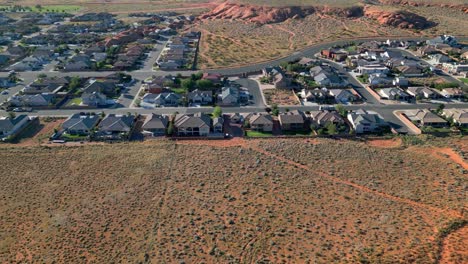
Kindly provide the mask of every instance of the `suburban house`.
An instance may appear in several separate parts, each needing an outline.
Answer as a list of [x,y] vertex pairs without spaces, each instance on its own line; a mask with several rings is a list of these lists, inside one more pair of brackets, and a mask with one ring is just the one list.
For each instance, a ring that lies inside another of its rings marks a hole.
[[393,82],[393,79],[389,77],[388,76],[387,74],[379,73],[372,73],[374,74],[370,74],[368,80],[370,86],[378,86],[382,87],[388,86],[392,86]]
[[202,80],[208,80],[212,82],[214,84],[221,84],[222,78],[223,76],[219,74],[209,73],[203,73]]
[[98,92],[103,94],[107,96],[114,96],[118,94],[118,88],[114,82],[100,81],[94,80],[90,80],[87,85],[82,89],[83,93],[91,93]]
[[151,135],[152,136],[165,136],[169,121],[168,117],[166,116],[156,114],[147,115],[145,121],[142,127],[143,131],[143,133],[147,133]]
[[416,97],[416,98],[435,99],[439,97],[439,94],[432,89],[425,87],[409,87],[406,92],[412,96]]
[[103,139],[126,139],[129,135],[132,130],[136,117],[133,115],[121,115],[109,114],[100,122],[98,126],[97,137]]
[[336,102],[334,96],[330,94],[330,92],[327,88],[323,88],[319,89],[320,88],[314,88],[316,89],[309,90],[303,89],[299,94],[304,101],[307,102],[328,103]]
[[345,122],[342,116],[337,113],[339,112],[334,111],[323,110],[319,111],[311,111],[310,114],[310,118],[312,123],[322,127],[328,125],[326,124],[332,123],[336,125],[343,125]]
[[263,76],[269,78],[267,79],[271,80],[275,87],[275,88],[280,89],[285,89],[289,88],[291,84],[291,80],[287,77],[283,70],[279,67],[268,67],[262,70]]
[[223,117],[215,117],[217,118],[213,118],[212,123],[213,121],[213,132],[216,133],[223,133],[224,129],[224,121]]
[[316,66],[310,69],[310,74],[313,79],[314,79],[315,83],[321,86],[334,87],[342,87],[347,85],[348,83],[335,72],[330,66],[326,65],[321,65],[323,66]]
[[448,98],[462,98],[464,95],[464,93],[462,89],[460,88],[444,88],[446,89],[442,89],[442,90],[440,93],[443,97]]
[[21,107],[27,106],[30,107],[44,107],[48,106],[53,105],[55,100],[55,96],[53,94],[49,94],[43,93],[44,94],[26,95],[22,95],[12,96],[8,101],[12,106]]
[[358,66],[357,68],[357,72],[362,75],[366,74],[368,75],[378,73],[382,74],[386,74],[389,73],[389,69],[385,66],[380,64],[370,64],[372,65]]
[[77,113],[67,118],[62,125],[62,129],[63,129],[65,134],[66,133],[72,135],[89,135],[96,126],[100,119],[98,115],[82,115]]
[[179,105],[182,99],[180,95],[172,92],[162,92],[164,93],[156,94],[151,94],[149,93],[144,95],[142,99],[143,104],[149,105],[153,107],[175,107]]
[[208,136],[210,132],[211,126],[211,119],[208,115],[201,113],[197,113],[192,115],[180,114],[176,115],[174,122],[175,134],[178,136]]
[[18,115],[20,116],[12,117],[0,117],[0,139],[3,140],[11,136],[15,136],[18,133],[29,123],[30,119],[27,115]]
[[431,45],[433,46],[439,44],[447,44],[452,46],[457,44],[457,39],[454,37],[450,35],[442,35],[425,41],[427,45]]
[[457,109],[454,108],[450,109],[444,109],[442,114],[447,118],[451,118],[455,124],[456,123],[459,126],[464,127],[468,127],[468,109]]
[[360,100],[360,96],[356,93],[352,92],[354,91],[350,89],[330,89],[329,91],[332,96],[334,96],[337,103],[341,103],[346,104],[352,102],[358,101]]
[[247,91],[242,91],[240,88],[236,87],[230,86],[228,87],[223,87],[220,94],[218,96],[218,105],[223,106],[233,106],[241,104],[245,104],[248,103],[250,95]]
[[377,112],[360,109],[354,112],[348,113],[347,118],[350,123],[357,134],[377,132],[381,132],[383,128],[388,127],[388,125],[384,120]]
[[395,100],[407,101],[408,100],[412,97],[401,89],[393,87],[394,88],[383,88],[378,91],[378,93],[382,99]]
[[187,99],[189,103],[189,104],[208,105],[213,103],[213,95],[212,91],[202,91],[197,89],[193,91],[188,93],[187,95]]
[[415,65],[402,65],[404,66],[400,66],[396,67],[396,71],[397,69],[401,75],[405,77],[421,77],[425,76],[424,70],[422,67]]
[[251,129],[257,131],[268,132],[272,132],[273,130],[273,120],[271,115],[267,114],[261,114],[257,113],[249,116],[248,121]]
[[457,75],[468,72],[468,64],[459,64],[443,63],[442,65],[442,69],[448,73]]
[[278,117],[279,122],[281,126],[282,130],[290,130],[294,131],[303,130],[305,127],[305,117],[303,113],[297,110],[293,111],[280,114]]
[[96,91],[97,92],[87,93],[83,93],[81,97],[82,101],[82,104],[85,105],[92,107],[101,107],[106,106],[109,104],[106,95]]
[[45,93],[56,94],[60,92],[63,88],[69,85],[70,79],[69,77],[53,77],[51,78],[47,77],[45,78],[40,78],[36,80],[27,86],[24,87],[23,92],[25,94],[38,94]]
[[404,113],[409,120],[416,123],[420,126],[442,127],[444,127],[448,125],[447,121],[443,119],[429,110],[427,109],[417,109],[415,110],[408,110]]
[[437,65],[439,64],[446,63],[451,61],[450,57],[447,56],[443,54],[431,54],[433,55],[429,55],[429,59],[430,58],[428,61],[429,63]]

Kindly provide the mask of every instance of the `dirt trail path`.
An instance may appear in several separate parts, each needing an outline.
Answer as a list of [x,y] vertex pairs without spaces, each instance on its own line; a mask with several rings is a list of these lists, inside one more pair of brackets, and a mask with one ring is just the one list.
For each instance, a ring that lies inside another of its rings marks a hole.
[[[461,228],[450,234],[443,240],[442,247],[441,258],[439,262],[441,264],[450,264],[463,263],[467,263],[468,259],[468,250],[466,247],[466,241],[468,241],[468,226],[463,226],[465,227]],[[455,260],[451,257],[454,255],[460,256]]]
[[399,203],[403,203],[415,208],[418,208],[430,211],[436,214],[442,214],[454,218],[460,218],[464,216],[460,212],[453,210],[435,207],[408,199],[399,197],[383,192],[377,191],[361,185],[345,180],[330,175],[325,172],[313,169],[307,166],[285,158],[274,154],[263,149],[254,142],[238,138],[227,141],[211,141],[207,140],[191,141],[181,141],[177,144],[189,144],[210,146],[217,147],[231,147],[238,146],[256,151],[269,157],[286,163],[295,167],[315,173],[322,177],[337,183],[343,184],[357,189],[361,191],[382,197]]
[[296,33],[292,31],[291,31],[286,28],[282,26],[276,26],[268,25],[266,26],[272,29],[276,29],[275,28],[285,32],[289,34],[288,42],[289,44],[288,49],[290,50],[294,50],[294,38],[296,37]]
[[436,155],[441,156],[441,153],[444,158],[449,158],[449,159],[463,167],[466,170],[468,170],[468,163],[457,153],[452,149],[450,148],[437,148],[439,149],[434,149],[434,151]]
[[336,183],[338,183],[353,187],[361,191],[372,194],[377,195],[396,202],[403,203],[407,204],[413,207],[428,210],[438,214],[444,214],[454,218],[461,218],[462,216],[459,211],[451,210],[447,210],[435,207],[429,205],[404,198],[398,197],[382,192],[376,191],[364,186],[345,180],[340,179],[332,176],[321,171],[311,169],[310,167],[276,155],[266,151],[257,146],[251,145],[248,147],[250,148],[272,158],[285,162],[293,166],[315,173]]

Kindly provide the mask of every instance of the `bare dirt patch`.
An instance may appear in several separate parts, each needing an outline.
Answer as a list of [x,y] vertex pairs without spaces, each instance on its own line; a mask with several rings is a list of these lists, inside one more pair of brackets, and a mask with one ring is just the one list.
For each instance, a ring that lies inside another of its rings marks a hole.
[[300,105],[300,103],[297,98],[294,94],[294,92],[290,90],[276,89],[264,89],[262,91],[265,97],[267,105],[272,105],[274,104],[287,106],[288,105]]
[[394,138],[392,139],[374,139],[367,141],[367,144],[373,147],[388,148],[394,148],[401,147],[402,145],[402,140],[399,138]]
[[31,262],[120,262],[250,263],[255,262],[332,263],[337,262],[432,263],[439,248],[434,240],[437,230],[452,220],[463,217],[463,175],[453,166],[441,167],[431,155],[418,155],[407,150],[374,147],[350,141],[314,140],[251,140],[235,139],[227,141],[154,140],[142,143],[127,143],[56,148],[38,147],[0,147],[0,223],[0,236],[5,237],[0,244],[0,262],[26,261]]
[[439,263],[444,264],[457,264],[468,263],[468,251],[466,247],[466,243],[468,240],[468,226],[466,226],[450,234],[444,239],[442,252],[441,259]]

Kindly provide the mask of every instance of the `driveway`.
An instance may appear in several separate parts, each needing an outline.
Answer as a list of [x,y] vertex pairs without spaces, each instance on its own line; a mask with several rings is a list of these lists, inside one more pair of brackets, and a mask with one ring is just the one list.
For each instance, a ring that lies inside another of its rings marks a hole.
[[248,89],[249,93],[253,96],[253,103],[248,106],[260,108],[265,108],[266,106],[263,100],[262,93],[261,95],[261,90],[257,82],[257,81],[250,79],[244,78],[242,78],[235,81],[235,82]]

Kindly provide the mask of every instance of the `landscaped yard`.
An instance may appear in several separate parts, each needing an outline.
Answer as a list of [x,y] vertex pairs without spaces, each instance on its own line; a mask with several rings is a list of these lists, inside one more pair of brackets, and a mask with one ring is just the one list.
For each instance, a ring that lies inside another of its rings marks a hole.
[[468,84],[468,78],[460,78],[461,81]]
[[67,106],[75,106],[73,105],[77,106],[81,104],[82,103],[82,99],[79,97],[75,98],[74,98],[70,100],[67,104]]
[[249,137],[271,137],[274,135],[270,132],[266,132],[256,131],[248,130],[250,131],[246,131],[246,136]]
[[64,140],[85,140],[89,137],[85,135],[77,135],[67,134],[65,133],[61,135],[61,138]]
[[171,88],[171,89],[174,93],[181,94],[186,94],[187,90],[183,88]]

